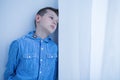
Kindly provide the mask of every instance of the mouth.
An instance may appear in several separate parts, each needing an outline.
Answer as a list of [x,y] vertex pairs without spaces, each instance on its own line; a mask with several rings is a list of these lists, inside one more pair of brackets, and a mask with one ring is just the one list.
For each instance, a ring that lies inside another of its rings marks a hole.
[[53,25],[49,26],[53,29],[56,27]]

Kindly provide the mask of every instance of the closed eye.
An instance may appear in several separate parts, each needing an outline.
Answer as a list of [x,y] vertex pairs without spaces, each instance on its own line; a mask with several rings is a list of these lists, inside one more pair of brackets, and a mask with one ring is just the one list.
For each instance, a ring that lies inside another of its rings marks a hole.
[[53,17],[51,15],[50,18],[51,19],[53,20]]

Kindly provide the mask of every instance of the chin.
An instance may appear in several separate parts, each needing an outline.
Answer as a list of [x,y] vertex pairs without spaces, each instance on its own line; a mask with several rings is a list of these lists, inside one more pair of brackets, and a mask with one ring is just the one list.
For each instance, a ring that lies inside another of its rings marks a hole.
[[49,30],[49,32],[50,34],[54,32],[56,30]]
[[52,34],[54,32],[52,31],[48,33]]

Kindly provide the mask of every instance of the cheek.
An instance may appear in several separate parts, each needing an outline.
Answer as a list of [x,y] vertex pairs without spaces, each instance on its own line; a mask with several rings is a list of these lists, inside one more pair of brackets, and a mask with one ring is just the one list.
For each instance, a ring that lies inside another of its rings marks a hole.
[[47,19],[46,21],[45,19],[45,23],[48,25],[50,25],[52,23],[51,20]]

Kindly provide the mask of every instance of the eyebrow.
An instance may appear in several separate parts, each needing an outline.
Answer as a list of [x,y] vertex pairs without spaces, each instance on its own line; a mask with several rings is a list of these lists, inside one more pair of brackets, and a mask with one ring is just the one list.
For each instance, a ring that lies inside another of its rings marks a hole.
[[[54,17],[54,15],[49,13],[47,14],[51,16]],[[58,18],[56,20],[58,23]],[[58,16],[57,15],[57,17],[58,17]]]

